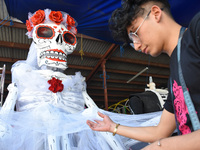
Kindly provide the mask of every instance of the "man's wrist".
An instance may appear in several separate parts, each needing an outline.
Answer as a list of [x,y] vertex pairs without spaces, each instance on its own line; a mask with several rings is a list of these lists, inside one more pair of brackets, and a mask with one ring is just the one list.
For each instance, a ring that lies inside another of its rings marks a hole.
[[114,121],[110,126],[109,132],[113,133],[115,128],[117,124],[118,123],[114,123]]
[[116,124],[116,125],[113,132],[113,135],[114,137],[117,132],[118,128],[120,124]]

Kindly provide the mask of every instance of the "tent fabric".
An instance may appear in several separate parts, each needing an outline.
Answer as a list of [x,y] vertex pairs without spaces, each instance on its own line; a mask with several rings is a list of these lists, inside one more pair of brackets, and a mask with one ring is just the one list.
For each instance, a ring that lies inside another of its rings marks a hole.
[[[5,0],[9,15],[20,20],[25,23],[28,17],[28,12],[33,13],[39,9],[44,9],[48,8],[52,10],[58,11],[63,11],[68,13],[74,18],[75,18],[78,23],[78,27],[77,28],[79,33],[83,34],[112,43],[117,43],[113,39],[109,30],[108,25],[108,21],[110,17],[112,12],[117,8],[121,6],[121,0],[58,0],[54,1],[50,0]],[[177,22],[184,26],[188,26],[189,23],[192,18],[200,9],[200,0],[169,0],[171,7],[172,14]]]

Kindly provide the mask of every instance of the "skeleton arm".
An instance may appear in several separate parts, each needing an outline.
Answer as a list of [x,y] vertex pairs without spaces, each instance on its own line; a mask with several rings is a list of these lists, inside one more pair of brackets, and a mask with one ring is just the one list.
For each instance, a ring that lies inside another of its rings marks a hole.
[[8,89],[9,93],[5,101],[5,102],[2,107],[0,113],[3,114],[7,113],[8,114],[13,111],[14,111],[14,107],[16,103],[17,97],[18,92],[17,87],[15,83],[11,83],[10,85],[9,83]]
[[[125,149],[125,147],[121,145],[117,139],[115,139],[117,138],[113,136],[112,133],[106,132],[100,132],[100,134],[101,134],[104,139],[105,137],[105,139],[108,143],[112,149],[123,150]],[[98,107],[94,102],[91,97],[90,97],[86,91],[87,90],[83,90],[82,92],[84,100],[85,100],[86,106],[90,108],[91,107]]]
[[1,141],[11,136],[12,136],[11,128],[12,128],[8,123],[7,125],[6,121],[8,118],[9,117],[9,113],[13,112],[17,97],[17,86],[13,83],[11,83],[8,87],[9,93],[7,97],[5,102],[0,111],[0,115],[4,118],[2,119],[4,120],[0,119],[0,139]]
[[82,93],[83,97],[85,101],[85,103],[88,108],[93,107],[98,107],[91,98],[86,91],[87,90],[83,90]]

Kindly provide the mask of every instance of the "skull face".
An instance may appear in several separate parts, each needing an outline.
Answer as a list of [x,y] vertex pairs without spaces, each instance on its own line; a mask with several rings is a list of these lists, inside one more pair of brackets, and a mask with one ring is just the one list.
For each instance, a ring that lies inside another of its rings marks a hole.
[[67,30],[65,26],[61,24],[59,25],[52,23],[50,24],[40,24],[35,26],[33,32],[33,40],[36,46],[37,52],[37,62],[39,67],[43,66],[43,65],[56,68],[61,68],[59,69],[65,70],[67,67],[67,55],[73,52],[75,48],[77,43],[76,36],[68,30]]

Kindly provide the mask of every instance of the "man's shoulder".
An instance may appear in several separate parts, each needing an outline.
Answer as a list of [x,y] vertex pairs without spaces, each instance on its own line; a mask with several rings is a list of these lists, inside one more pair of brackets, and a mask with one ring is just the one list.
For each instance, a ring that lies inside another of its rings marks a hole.
[[200,11],[192,18],[195,19],[193,18],[198,18],[199,20],[200,16]]
[[200,12],[198,12],[191,20],[190,24],[188,25],[191,26],[197,24],[199,21],[200,23]]

